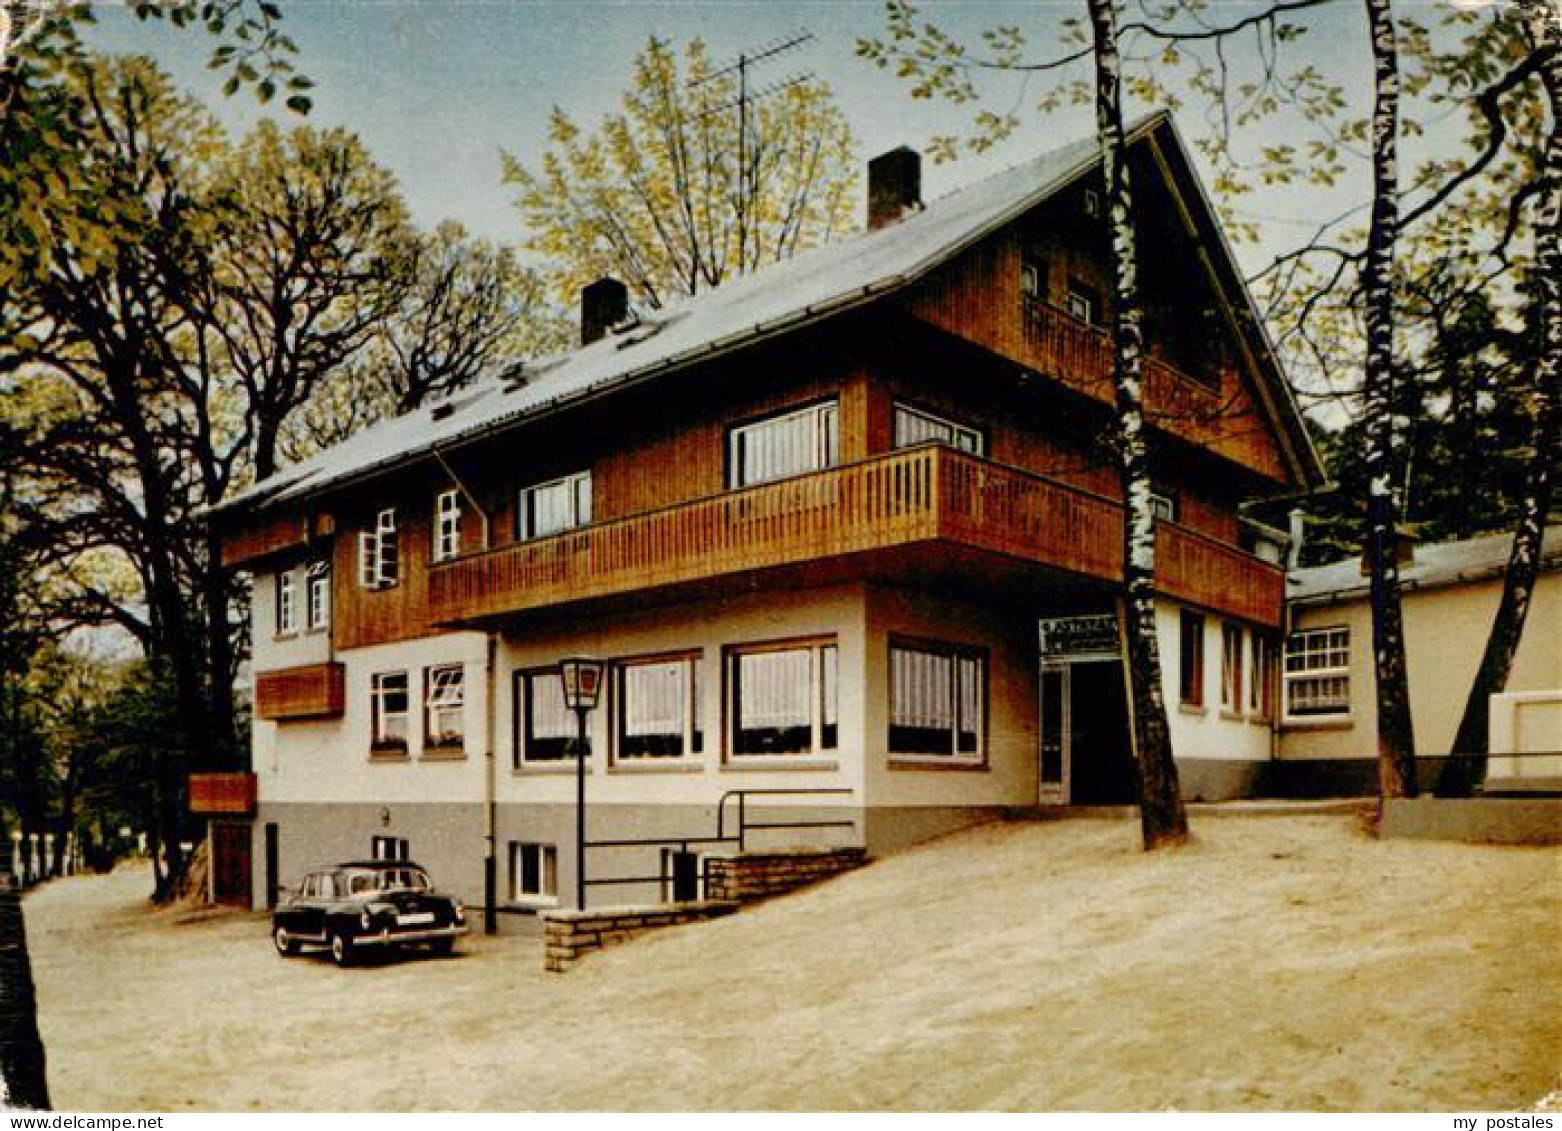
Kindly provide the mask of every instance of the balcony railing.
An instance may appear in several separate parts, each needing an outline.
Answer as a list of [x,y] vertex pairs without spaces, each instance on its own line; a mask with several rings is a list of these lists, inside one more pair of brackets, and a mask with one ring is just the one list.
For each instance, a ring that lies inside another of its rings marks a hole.
[[340,717],[344,708],[344,666],[338,662],[326,662],[258,673],[256,678],[255,714],[260,719],[279,720]]
[[[1081,321],[1064,310],[1039,299],[1027,299],[1024,311],[1024,338],[1033,360],[1042,371],[1076,381],[1109,401],[1112,397],[1114,347],[1111,334],[1102,328]],[[1175,415],[1194,419],[1219,410],[1221,404],[1219,374],[1212,375],[1213,380],[1201,380],[1158,357],[1148,354],[1142,356],[1146,396],[1152,417]]]
[[[1110,582],[1121,578],[1122,515],[1119,503],[1076,487],[939,446],[923,446],[803,477],[757,486],[545,538],[496,548],[432,567],[430,578],[430,617],[437,623],[459,623],[557,604],[921,543],[940,542],[995,552]],[[1277,625],[1284,584],[1281,571],[1237,549],[1167,522],[1158,530],[1158,585],[1163,592],[1255,622]]]
[[257,799],[256,776],[249,772],[193,773],[189,778],[189,805],[191,813],[197,815],[250,815],[254,813]]

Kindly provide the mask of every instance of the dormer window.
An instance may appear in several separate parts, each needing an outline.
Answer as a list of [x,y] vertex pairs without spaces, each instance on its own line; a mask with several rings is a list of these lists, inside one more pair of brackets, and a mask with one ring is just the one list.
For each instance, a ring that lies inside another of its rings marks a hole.
[[372,531],[361,532],[359,536],[359,583],[362,588],[371,589],[387,588],[397,584],[399,577],[399,541],[394,507],[378,512]]
[[435,525],[432,556],[434,563],[454,559],[460,552],[460,525],[461,513],[459,492],[454,489],[437,494],[435,505]]
[[521,491],[518,503],[518,535],[520,540],[536,539],[566,530],[589,525],[592,519],[592,475],[587,470],[527,487]]

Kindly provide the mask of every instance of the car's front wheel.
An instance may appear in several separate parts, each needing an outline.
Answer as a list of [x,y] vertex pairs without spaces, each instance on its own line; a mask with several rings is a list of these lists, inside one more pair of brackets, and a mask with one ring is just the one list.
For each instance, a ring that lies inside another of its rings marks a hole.
[[355,954],[351,939],[347,936],[338,932],[333,932],[329,938],[329,948],[332,960],[338,967],[346,967],[352,965],[355,959]]
[[291,937],[285,927],[279,925],[275,927],[272,935],[274,944],[278,954],[284,957],[291,957],[297,955],[299,948],[298,942]]

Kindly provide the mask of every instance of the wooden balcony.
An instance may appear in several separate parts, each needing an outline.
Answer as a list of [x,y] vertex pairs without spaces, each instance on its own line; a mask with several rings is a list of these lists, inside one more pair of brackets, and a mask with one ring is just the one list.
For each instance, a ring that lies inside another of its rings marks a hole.
[[273,720],[318,719],[340,717],[344,707],[344,666],[337,662],[327,662],[259,673],[256,678],[255,697],[255,714],[257,718]]
[[244,772],[200,773],[190,775],[188,785],[190,812],[195,815],[210,816],[250,816],[255,812],[257,796],[256,774]]
[[[1122,512],[1117,502],[1075,487],[939,446],[923,446],[811,475],[736,491],[539,540],[503,546],[431,567],[429,588],[430,616],[435,623],[460,624],[561,604],[920,544],[964,547],[1109,582],[1121,580]],[[1159,588],[1174,597],[1254,622],[1278,626],[1283,595],[1283,572],[1235,548],[1167,522],[1158,530]]]

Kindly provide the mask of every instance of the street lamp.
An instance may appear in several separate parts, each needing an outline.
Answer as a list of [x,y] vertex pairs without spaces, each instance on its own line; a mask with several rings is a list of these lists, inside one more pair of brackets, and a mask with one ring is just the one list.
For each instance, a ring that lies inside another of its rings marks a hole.
[[576,846],[576,907],[585,910],[585,847],[586,835],[585,762],[587,747],[587,715],[597,705],[605,668],[605,663],[591,658],[577,657],[560,661],[560,672],[565,706],[577,713],[578,737],[576,752],[577,813]]

